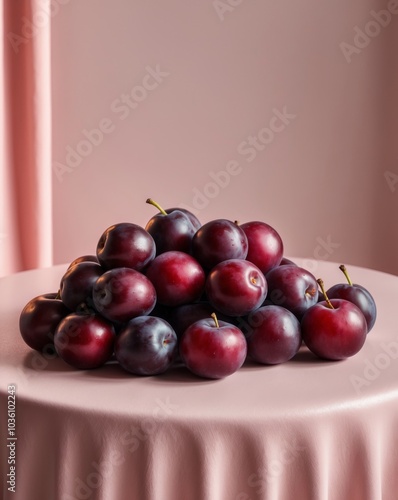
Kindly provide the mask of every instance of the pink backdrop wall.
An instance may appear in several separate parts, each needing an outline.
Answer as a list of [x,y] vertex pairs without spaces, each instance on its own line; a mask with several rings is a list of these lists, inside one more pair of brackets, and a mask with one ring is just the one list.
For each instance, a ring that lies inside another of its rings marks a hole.
[[50,2],[46,0],[23,0],[16,2],[0,0],[0,30],[1,34],[0,49],[0,276],[32,268],[51,266],[53,259],[52,212],[53,208],[52,196],[51,144],[52,145],[51,121],[50,34],[50,16],[45,12]]
[[[149,195],[166,207],[180,204],[195,209],[201,221],[222,217],[244,221],[261,218],[281,232],[287,254],[350,263],[398,273],[398,195],[397,96],[398,2],[356,0],[351,2],[228,0],[218,1],[171,0],[167,2],[109,0],[62,1],[52,23],[54,246],[55,264],[68,261],[79,255],[93,252],[101,232],[113,222],[130,221],[144,225],[154,212],[144,201]],[[389,8],[389,13],[377,16],[378,11]]]

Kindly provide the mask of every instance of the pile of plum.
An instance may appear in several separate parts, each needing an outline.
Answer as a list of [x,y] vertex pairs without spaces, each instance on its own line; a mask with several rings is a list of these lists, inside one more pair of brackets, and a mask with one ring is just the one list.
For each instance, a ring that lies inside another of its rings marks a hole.
[[376,320],[376,304],[370,292],[360,285],[352,284],[344,265],[339,266],[348,280],[325,291],[322,280],[283,256],[283,242],[277,231],[265,222],[254,221],[241,224],[225,219],[212,220],[203,225],[190,211],[176,208],[165,210],[150,198],[146,201],[160,211],[150,219],[145,228],[133,223],[118,223],[106,229],[99,239],[95,255],[85,255],[74,260],[62,277],[58,292],[44,294],[32,299],[21,312],[19,325],[22,338],[31,348],[43,353],[52,349],[68,364],[79,369],[97,368],[114,359],[128,372],[138,375],[159,375],[177,363],[182,363],[194,374],[208,378],[223,378],[237,371],[248,357],[258,363],[275,364],[286,362],[296,355],[303,343],[316,355],[324,359],[339,360],[352,356],[360,350]]

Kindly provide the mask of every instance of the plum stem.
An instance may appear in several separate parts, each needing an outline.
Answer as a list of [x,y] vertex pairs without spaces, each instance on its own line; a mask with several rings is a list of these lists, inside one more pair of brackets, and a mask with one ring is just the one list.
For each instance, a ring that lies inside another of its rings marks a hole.
[[59,288],[55,297],[55,299],[59,299],[57,300],[61,299],[61,291]]
[[319,285],[323,294],[325,297],[326,302],[329,308],[334,309],[334,308],[331,302],[326,293],[325,286],[324,288],[324,283],[322,279],[317,279],[317,282]]
[[85,314],[90,314],[90,310],[89,307],[86,302],[82,302],[78,307],[77,310],[82,313]]
[[213,312],[211,315],[211,316],[215,323],[217,329],[218,327],[219,329],[219,324],[218,319],[216,315],[217,314]]
[[163,215],[168,215],[164,209],[156,202],[153,199],[149,198],[146,201],[146,203],[150,204],[157,208]]
[[240,222],[237,220],[235,220],[234,223],[235,224],[238,226],[240,225]]
[[343,264],[339,266],[339,269],[342,271],[346,278],[349,285],[352,286],[353,284],[348,273],[346,268],[344,264]]

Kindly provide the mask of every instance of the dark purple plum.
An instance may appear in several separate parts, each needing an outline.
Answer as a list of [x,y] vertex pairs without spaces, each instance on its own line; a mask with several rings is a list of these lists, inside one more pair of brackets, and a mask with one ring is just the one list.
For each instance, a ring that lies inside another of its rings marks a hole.
[[195,322],[201,319],[208,319],[212,313],[216,312],[218,318],[223,321],[232,323],[235,320],[215,310],[215,309],[210,303],[202,302],[183,305],[170,309],[168,320],[179,338],[180,338],[186,329]]
[[98,263],[98,260],[96,256],[94,255],[83,255],[73,260],[70,264],[68,268],[68,269],[79,263],[84,262],[91,262]]
[[70,310],[75,310],[83,303],[91,304],[93,286],[97,280],[105,271],[98,263],[88,261],[84,261],[74,265],[68,269],[62,278],[60,284],[60,295],[63,302]]
[[272,305],[262,307],[250,314],[248,319],[249,329],[249,334],[247,335],[248,353],[255,361],[264,364],[277,364],[285,362],[293,358],[298,351],[302,342],[300,324],[295,315],[287,309],[280,306]]
[[107,270],[120,267],[127,267],[139,271],[143,270],[154,258],[156,253],[155,243],[151,235],[145,229],[138,225],[130,223],[118,223],[107,228],[101,236],[97,245],[97,257],[100,264]]
[[191,212],[190,211],[183,208],[173,207],[171,208],[165,209],[165,212],[168,214],[177,210],[183,212],[190,220],[196,231],[201,227],[201,223],[197,217]]
[[215,266],[210,272],[206,281],[206,291],[209,301],[214,308],[224,314],[235,317],[248,314],[262,305],[267,295],[267,282],[262,272],[252,263],[248,261],[240,259],[231,259],[222,262]]
[[141,316],[133,319],[128,322],[117,337],[115,344],[115,356],[122,368],[131,373],[138,375],[156,375],[164,372],[172,365],[177,353],[177,338],[176,334],[168,322],[160,318],[149,316]]
[[344,265],[341,265],[340,268],[346,277],[348,283],[342,284],[337,284],[331,287],[327,292],[329,299],[345,299],[355,304],[361,310],[365,317],[369,333],[375,323],[377,315],[377,310],[375,300],[369,291],[361,285],[352,283],[350,278]]
[[138,316],[147,315],[152,311],[156,303],[156,292],[154,287],[148,278],[141,273],[133,269],[127,268],[115,268],[104,273],[96,282],[93,288],[93,303],[97,311],[110,321],[124,322]]
[[234,325],[222,321],[218,321],[216,315],[215,317],[200,320],[188,327],[181,338],[179,350],[181,358],[186,367],[192,372],[197,375],[205,378],[216,379],[223,378],[232,374],[240,368],[246,359],[247,349],[247,345],[246,340],[242,332]]
[[204,268],[211,269],[219,263],[226,260],[233,259],[245,259],[248,251],[248,241],[245,233],[241,227],[236,223],[225,219],[217,219],[204,224],[195,234],[192,241],[192,254]]
[[303,268],[293,265],[283,265],[275,268],[268,272],[266,277],[268,285],[268,294],[267,298],[271,300],[274,305],[279,305],[291,311],[300,319],[307,309],[317,303],[318,297],[318,285],[315,277],[310,272]]
[[71,312],[64,304],[56,293],[43,294],[31,299],[25,306],[20,314],[19,323],[19,327],[22,338],[28,346],[40,352],[52,350],[54,333],[61,320]]
[[253,221],[251,222],[245,223],[240,226],[246,234],[248,241],[248,252],[246,258],[249,261],[253,263],[265,274],[273,268],[279,265],[283,256],[283,242],[278,232],[272,226],[260,221]]
[[178,251],[190,253],[192,239],[196,231],[196,229],[189,216],[182,211],[177,209],[167,212],[153,200],[149,198],[146,202],[156,207],[160,212],[153,216],[148,222],[145,227],[148,232],[154,239],[156,246],[156,256],[169,251]]
[[59,324],[54,335],[54,342],[55,348],[58,354],[65,362],[74,367],[80,369],[91,369],[100,367],[110,359],[113,353],[115,334],[113,325],[97,314],[77,313],[72,313],[64,318]]
[[366,339],[367,331],[367,326],[365,318],[360,309],[353,303],[343,299],[329,299],[325,292],[326,301],[318,303],[307,310],[301,321],[301,326],[303,339],[306,345],[313,353],[322,358],[332,360],[340,360],[345,359],[354,355],[361,349]]
[[152,261],[147,270],[146,275],[153,284],[156,290],[158,302],[165,306],[173,307],[184,304],[193,302],[199,299],[203,292],[205,283],[205,274],[199,263],[191,256],[183,252],[177,251],[169,251],[158,256]]
[[296,263],[289,259],[285,257],[283,257],[279,265],[281,266],[286,265],[295,265],[296,267]]

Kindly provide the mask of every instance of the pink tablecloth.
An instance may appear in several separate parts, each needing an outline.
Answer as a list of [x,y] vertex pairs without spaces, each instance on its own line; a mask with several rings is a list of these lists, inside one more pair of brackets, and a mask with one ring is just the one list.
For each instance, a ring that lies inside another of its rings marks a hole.
[[[230,377],[219,381],[202,380],[191,375],[183,368],[176,368],[162,376],[141,378],[129,375],[113,364],[91,371],[75,371],[59,359],[46,359],[31,351],[21,340],[18,330],[18,318],[22,307],[33,296],[56,289],[66,266],[58,266],[50,269],[21,273],[0,280],[1,432],[0,470],[4,498],[23,500],[79,500],[83,499],[126,500],[396,500],[398,496],[398,277],[350,266],[352,279],[370,289],[378,305],[378,319],[361,352],[351,359],[341,362],[320,361],[304,350],[288,363],[272,367],[249,364]],[[8,493],[5,481],[8,470],[6,440],[7,423],[5,398],[8,384],[17,384],[17,403],[16,494]],[[324,278],[327,287],[343,279],[336,263],[311,263],[315,276]]]

